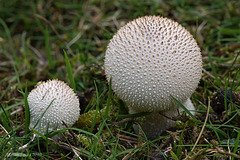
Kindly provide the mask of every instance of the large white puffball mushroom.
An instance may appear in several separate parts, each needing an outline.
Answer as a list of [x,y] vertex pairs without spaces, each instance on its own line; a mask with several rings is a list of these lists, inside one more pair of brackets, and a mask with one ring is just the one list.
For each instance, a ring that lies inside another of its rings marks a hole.
[[78,119],[80,114],[79,100],[78,100],[77,96],[71,88],[65,83],[59,80],[49,80],[45,82],[40,82],[29,94],[27,98],[29,106],[30,112],[30,127],[35,129],[42,134],[46,134],[47,130],[50,131],[57,129],[61,129],[72,126]]
[[[129,107],[130,113],[147,112],[155,112],[163,111],[175,116],[179,107],[173,97],[177,99],[179,102],[184,103],[189,99],[191,106],[193,106],[189,98],[195,90],[198,85],[202,72],[202,59],[200,49],[192,35],[182,26],[172,20],[158,16],[145,16],[131,21],[121,28],[118,31],[113,37],[110,42],[107,49],[104,62],[106,77],[109,82],[111,78],[112,89],[127,105]],[[159,133],[154,135],[158,135],[165,129],[171,127],[171,124],[170,126],[157,129]],[[162,120],[161,119],[154,119],[157,121]],[[143,127],[143,131],[147,131]],[[154,121],[149,123],[156,123]],[[152,135],[150,132],[149,137]]]

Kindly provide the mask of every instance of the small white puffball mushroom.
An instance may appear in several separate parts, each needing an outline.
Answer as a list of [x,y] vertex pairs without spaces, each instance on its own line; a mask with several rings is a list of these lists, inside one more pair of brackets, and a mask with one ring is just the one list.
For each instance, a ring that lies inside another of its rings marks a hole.
[[29,106],[30,112],[30,127],[35,129],[42,134],[46,134],[47,130],[50,131],[57,129],[62,129],[68,127],[70,127],[78,120],[80,113],[79,101],[76,94],[74,92],[67,84],[59,80],[49,80],[45,82],[40,82],[29,94],[27,98]]
[[[105,71],[108,82],[111,80],[112,88],[119,98],[126,102],[126,103],[129,108],[130,113],[149,112],[154,112],[147,116],[146,115],[146,120],[141,126],[144,132],[147,134],[148,138],[155,138],[161,134],[161,132],[174,125],[173,121],[171,121],[157,113],[160,112],[170,117],[174,117],[182,111],[178,111],[179,107],[173,97],[183,104],[186,108],[194,110],[194,107],[189,98],[195,90],[198,85],[202,72],[202,59],[200,49],[192,36],[186,29],[176,22],[172,20],[158,16],[145,16],[134,20],[121,27],[111,40],[106,51],[104,64],[105,68]],[[157,126],[152,129],[146,129],[149,123],[153,126]]]

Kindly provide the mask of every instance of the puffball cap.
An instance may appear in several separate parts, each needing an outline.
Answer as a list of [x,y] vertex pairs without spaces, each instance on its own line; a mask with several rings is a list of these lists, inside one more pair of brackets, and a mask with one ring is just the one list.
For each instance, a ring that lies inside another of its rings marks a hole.
[[202,72],[202,59],[200,49],[192,36],[186,29],[176,22],[172,20],[158,16],[145,16],[134,20],[121,27],[111,40],[106,51],[104,64],[106,76],[109,82],[111,78],[112,89],[121,99],[127,103],[128,107],[133,110],[139,112],[151,112],[165,110],[177,105],[172,97],[183,103],[188,99],[195,90],[198,85]]
[[[61,129],[66,127],[63,122],[69,127],[73,125],[77,121],[80,114],[79,100],[73,90],[65,83],[59,80],[49,80],[45,82],[40,82],[29,94],[27,98],[29,106],[30,112],[30,127],[33,128],[37,123],[39,119],[41,119],[35,129],[41,133],[45,134],[48,128],[49,131],[56,129]],[[41,117],[44,112],[42,119]]]

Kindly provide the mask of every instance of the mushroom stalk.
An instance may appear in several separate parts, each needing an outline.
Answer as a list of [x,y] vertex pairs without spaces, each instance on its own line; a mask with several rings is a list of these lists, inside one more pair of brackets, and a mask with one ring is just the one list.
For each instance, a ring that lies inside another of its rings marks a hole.
[[[173,108],[170,110],[163,111],[157,112],[152,112],[148,115],[144,117],[144,120],[141,120],[141,118],[138,118],[138,124],[134,124],[133,126],[135,133],[139,134],[139,125],[148,139],[155,139],[159,137],[163,132],[170,128],[175,126],[176,120],[176,119],[183,111],[183,109],[182,108],[177,106],[178,107]],[[184,105],[191,113],[191,114],[195,115],[194,109],[195,111],[195,109],[190,99],[186,99],[188,100],[186,102],[181,105]],[[138,112],[131,110],[129,110],[130,115],[131,114],[138,113]]]

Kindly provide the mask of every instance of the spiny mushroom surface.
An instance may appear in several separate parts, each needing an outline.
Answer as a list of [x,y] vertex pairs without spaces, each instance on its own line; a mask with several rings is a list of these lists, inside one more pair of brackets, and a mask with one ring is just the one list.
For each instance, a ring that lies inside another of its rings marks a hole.
[[202,72],[202,61],[200,49],[192,36],[186,29],[176,22],[172,20],[158,16],[144,16],[130,22],[118,30],[109,43],[106,53],[104,63],[106,76],[108,81],[111,79],[112,88],[119,98],[126,102],[129,108],[131,113],[142,112],[153,112],[166,111],[172,109],[176,109],[179,107],[172,97],[176,98],[179,102],[183,103],[187,101],[195,90],[198,85]]
[[[50,132],[52,130],[66,128],[63,122],[69,127],[73,125],[77,121],[80,114],[79,100],[73,90],[65,83],[59,80],[49,80],[46,82],[40,82],[29,94],[27,98],[30,110],[30,127],[33,128],[35,127],[36,130],[43,134],[46,134],[47,128]],[[42,114],[44,116],[41,118]],[[39,122],[38,124],[38,120],[40,120]]]

